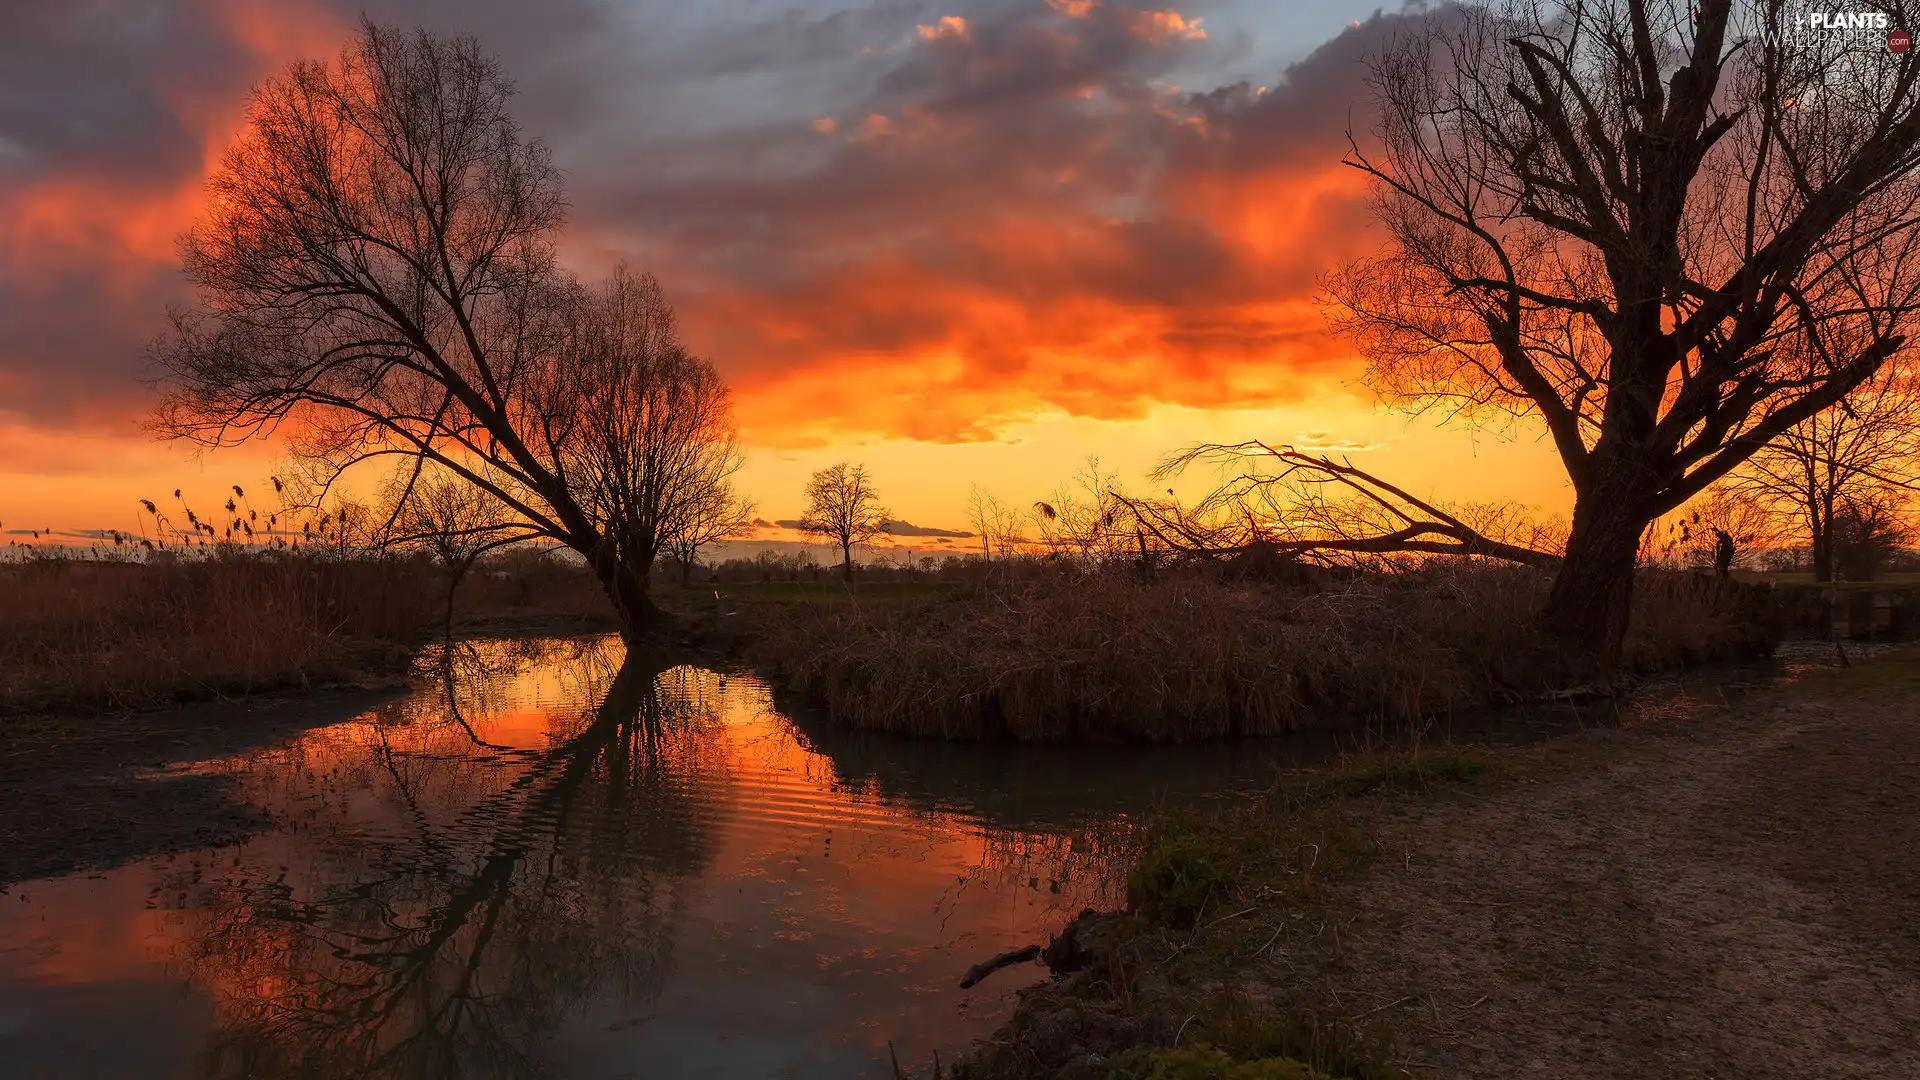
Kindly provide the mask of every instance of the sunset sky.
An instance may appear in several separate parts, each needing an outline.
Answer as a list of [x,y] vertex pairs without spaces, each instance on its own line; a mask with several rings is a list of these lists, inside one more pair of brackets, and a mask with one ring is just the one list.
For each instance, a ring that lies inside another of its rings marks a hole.
[[206,173],[238,130],[249,86],[296,58],[337,54],[358,15],[476,35],[519,83],[518,117],[568,172],[573,213],[564,253],[588,275],[622,260],[660,276],[681,313],[684,337],[730,379],[750,457],[742,482],[766,518],[796,517],[805,474],[842,458],[867,463],[896,515],[922,526],[963,528],[965,494],[976,483],[1020,506],[1049,493],[1090,455],[1137,483],[1159,454],[1189,442],[1254,437],[1351,450],[1356,461],[1444,499],[1511,498],[1559,513],[1568,499],[1549,451],[1532,430],[1474,435],[1377,409],[1348,346],[1326,335],[1314,295],[1321,274],[1376,244],[1358,175],[1339,165],[1347,127],[1369,128],[1362,56],[1420,11],[1382,13],[1354,0],[1210,0],[1156,11],[1097,0],[797,0],[691,3],[675,0],[179,0],[133,5],[77,0],[10,0],[0,8],[0,530],[135,528],[134,501],[264,482],[277,455],[265,445],[198,457],[142,432],[154,396],[142,353],[170,305],[191,300],[175,258],[175,238],[195,220]]

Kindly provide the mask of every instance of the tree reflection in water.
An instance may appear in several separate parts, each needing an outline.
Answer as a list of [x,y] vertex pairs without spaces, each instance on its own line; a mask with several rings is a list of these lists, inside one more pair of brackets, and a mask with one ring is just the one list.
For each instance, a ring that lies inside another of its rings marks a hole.
[[[210,887],[207,927],[183,959],[184,975],[217,993],[219,1024],[204,1069],[211,1077],[527,1077],[541,1073],[537,1050],[570,1011],[597,995],[615,996],[638,1010],[653,1002],[668,972],[674,930],[692,883],[713,858],[712,788],[727,781],[711,703],[686,691],[697,683],[639,659],[615,666],[606,647],[579,647],[571,658],[504,645],[451,649],[439,669],[440,695],[419,694],[375,715],[361,745],[310,773],[323,793],[369,790],[335,780],[348,769],[382,770],[390,826],[372,831],[342,825],[308,885],[289,884],[286,867],[250,867]],[[520,750],[482,738],[468,717],[487,710],[498,676],[534,663],[578,682],[571,690],[600,703],[592,712],[549,724],[550,746]],[[348,812],[341,793],[333,818]]]

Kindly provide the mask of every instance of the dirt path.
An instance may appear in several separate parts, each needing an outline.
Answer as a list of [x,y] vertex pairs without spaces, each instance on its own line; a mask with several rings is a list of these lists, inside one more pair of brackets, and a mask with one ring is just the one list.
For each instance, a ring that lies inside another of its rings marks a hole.
[[1343,934],[1346,960],[1335,986],[1343,1012],[1378,1016],[1395,1031],[1403,1062],[1415,1077],[1481,1078],[1781,1078],[1920,1077],[1920,654],[1909,653],[1746,701],[1718,717],[1650,734],[1633,734],[1607,765],[1519,783],[1483,798],[1440,803],[1376,825],[1385,856],[1343,887],[1334,908],[1356,913]]

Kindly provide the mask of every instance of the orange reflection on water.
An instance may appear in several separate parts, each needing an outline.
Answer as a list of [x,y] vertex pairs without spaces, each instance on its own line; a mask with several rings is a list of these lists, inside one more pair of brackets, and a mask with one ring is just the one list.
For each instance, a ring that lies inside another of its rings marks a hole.
[[605,1071],[646,1063],[648,1076],[694,1075],[716,1066],[759,1075],[765,1066],[883,1076],[887,1044],[920,1056],[988,1031],[1033,967],[968,993],[955,980],[975,960],[1043,936],[1078,906],[1113,899],[1109,854],[1125,837],[996,825],[961,801],[921,793],[909,772],[874,771],[869,747],[847,744],[838,760],[775,706],[765,684],[692,667],[620,666],[615,642],[472,643],[455,650],[410,696],[274,748],[199,766],[232,776],[246,798],[272,812],[276,827],[235,848],[144,862],[105,874],[28,884],[0,910],[0,1003],[18,1000],[44,1036],[68,1021],[40,1007],[53,986],[175,984],[212,1007],[181,1071],[212,1076],[436,1076],[450,1069],[501,1077]]

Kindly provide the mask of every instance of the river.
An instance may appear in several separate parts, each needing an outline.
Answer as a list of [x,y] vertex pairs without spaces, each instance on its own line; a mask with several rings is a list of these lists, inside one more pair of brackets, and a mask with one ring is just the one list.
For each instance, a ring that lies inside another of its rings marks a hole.
[[9,1080],[349,1077],[617,1078],[889,1077],[891,1056],[914,1067],[954,1053],[1007,1018],[1019,988],[1044,976],[1037,964],[1007,969],[970,991],[956,985],[967,966],[1010,948],[1041,941],[1080,908],[1120,902],[1126,855],[1142,817],[1167,804],[1239,798],[1333,749],[1325,737],[1169,747],[1039,747],[951,743],[840,731],[781,706],[759,679],[663,660],[626,662],[613,639],[469,641],[428,662],[419,689],[279,745],[179,768],[222,774],[274,823],[242,844],[18,885],[0,894],[0,1061]]

